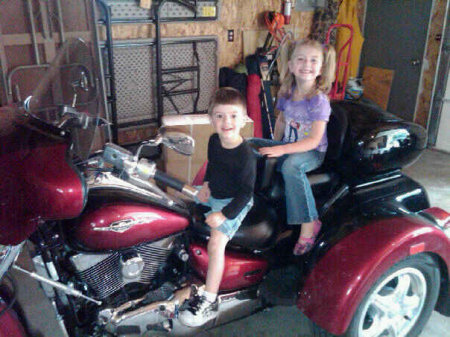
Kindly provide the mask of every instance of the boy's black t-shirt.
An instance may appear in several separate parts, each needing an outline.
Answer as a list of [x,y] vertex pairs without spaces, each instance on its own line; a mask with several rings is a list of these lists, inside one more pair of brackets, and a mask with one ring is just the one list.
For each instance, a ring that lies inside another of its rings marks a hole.
[[222,213],[229,219],[235,218],[250,200],[253,195],[256,176],[256,157],[248,143],[244,140],[238,147],[231,149],[222,148],[218,134],[216,133],[210,137],[208,147],[208,163],[204,181],[209,182],[209,187],[214,198],[219,199],[234,198],[229,204],[223,208]]

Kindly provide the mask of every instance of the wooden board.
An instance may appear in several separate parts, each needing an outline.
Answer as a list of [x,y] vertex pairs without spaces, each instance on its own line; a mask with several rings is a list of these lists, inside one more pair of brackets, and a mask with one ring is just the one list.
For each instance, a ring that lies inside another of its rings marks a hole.
[[243,58],[247,57],[247,56],[255,53],[257,48],[263,46],[268,34],[268,30],[244,30],[243,33]]
[[394,74],[394,70],[365,66],[363,72],[362,80],[364,88],[364,97],[369,99],[373,101],[386,110],[388,105],[391,87],[393,79]]

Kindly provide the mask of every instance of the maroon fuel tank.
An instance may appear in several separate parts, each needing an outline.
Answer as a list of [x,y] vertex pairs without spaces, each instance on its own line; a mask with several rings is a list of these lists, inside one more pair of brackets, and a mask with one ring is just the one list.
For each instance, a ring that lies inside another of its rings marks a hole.
[[[9,244],[16,245],[29,237],[43,220],[56,220],[69,219],[77,216],[82,212],[86,190],[84,182],[76,170],[66,159],[68,146],[65,139],[21,126],[15,125],[11,123],[0,131],[0,238],[0,244]],[[8,108],[0,108],[0,116],[7,116]]]
[[188,219],[174,212],[147,205],[122,203],[115,203],[101,206],[94,210],[86,212],[81,218],[79,223],[74,228],[74,237],[77,243],[91,250],[112,250],[126,248],[140,243],[152,241],[182,231],[190,224]]

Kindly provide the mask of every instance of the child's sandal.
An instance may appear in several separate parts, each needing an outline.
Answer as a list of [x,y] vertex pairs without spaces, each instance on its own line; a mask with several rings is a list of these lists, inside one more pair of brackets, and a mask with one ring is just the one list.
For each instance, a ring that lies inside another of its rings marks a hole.
[[317,219],[317,220],[314,221],[313,233],[312,237],[308,238],[302,237],[299,238],[300,242],[297,242],[294,248],[293,254],[299,256],[297,255],[302,255],[311,250],[314,244],[316,238],[320,231],[322,225],[321,221]]
[[315,239],[314,235],[313,237],[310,238],[300,237],[300,242],[297,242],[295,245],[293,252],[294,255],[299,256],[297,255],[302,255],[309,251],[313,246]]

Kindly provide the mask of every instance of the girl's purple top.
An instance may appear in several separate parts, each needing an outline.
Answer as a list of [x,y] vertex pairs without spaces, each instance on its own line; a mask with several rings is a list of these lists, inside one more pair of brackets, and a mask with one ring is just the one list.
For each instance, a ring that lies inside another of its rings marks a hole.
[[[293,101],[288,98],[283,97],[279,98],[276,108],[284,113],[284,118],[286,123],[283,140],[284,142],[291,143],[295,142],[307,137],[314,121],[324,121],[328,122],[331,111],[330,103],[326,95],[321,93],[309,99],[305,99],[300,101]],[[326,131],[325,131],[319,144],[315,150],[322,152],[326,151],[328,145]]]

